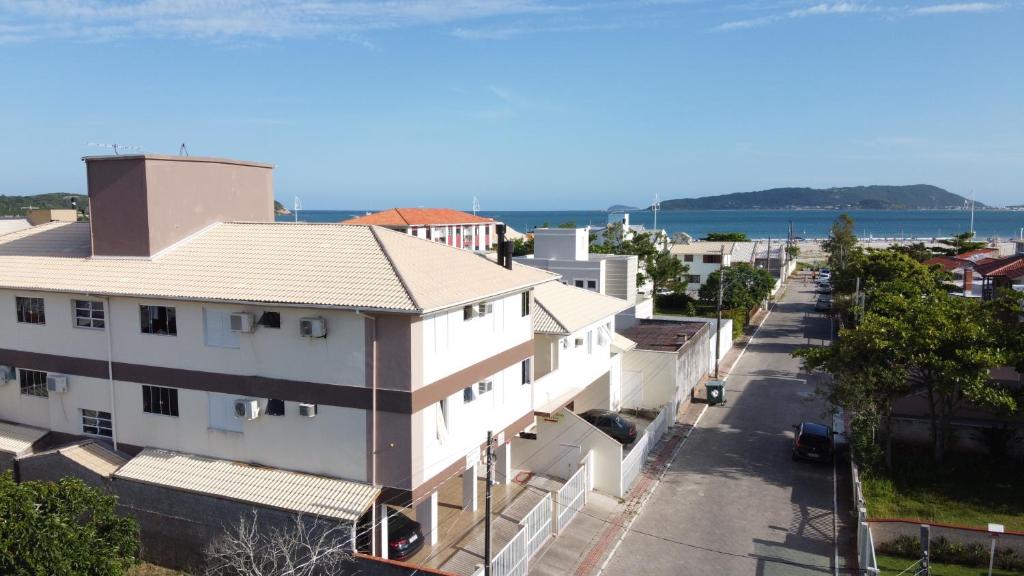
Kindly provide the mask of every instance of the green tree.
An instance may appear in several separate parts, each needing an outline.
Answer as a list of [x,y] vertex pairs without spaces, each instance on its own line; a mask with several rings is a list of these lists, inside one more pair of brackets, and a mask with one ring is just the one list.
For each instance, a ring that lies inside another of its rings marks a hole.
[[679,294],[685,293],[687,282],[684,276],[689,270],[689,266],[683,264],[677,256],[666,250],[659,252],[652,257],[646,267],[646,272],[652,283],[653,291],[656,295],[661,288],[668,288],[673,292]]
[[893,245],[887,249],[904,254],[919,262],[923,262],[935,256],[937,254],[931,250],[921,242],[904,245]]
[[717,307],[720,282],[724,272],[723,301],[722,305],[723,309],[734,309],[749,311],[768,298],[775,284],[775,279],[767,270],[756,268],[747,263],[738,263],[711,273],[699,290],[699,300],[707,307]]
[[791,259],[795,259],[799,257],[800,253],[800,249],[799,245],[795,244],[788,244],[785,249],[787,256]]
[[869,294],[874,290],[882,287],[890,291],[896,291],[909,296],[935,290],[948,290],[947,284],[953,277],[941,269],[927,267],[906,254],[891,249],[856,252],[844,270],[837,272],[833,285],[838,292],[851,293],[856,289],[856,281],[860,279],[860,289]]
[[822,242],[822,247],[828,255],[828,262],[830,267],[837,272],[842,271],[850,260],[854,258],[858,250],[857,239],[854,229],[854,221],[850,216],[844,213],[835,220],[831,228],[829,237]]
[[730,241],[739,242],[746,242],[750,240],[744,232],[710,232],[702,239],[705,241],[721,241],[726,242]]
[[936,248],[937,251],[946,255],[953,256],[965,253],[974,250],[986,247],[986,242],[974,241],[973,239],[975,235],[973,232],[964,232],[947,239],[939,240],[939,243],[948,247],[946,248]]
[[558,225],[558,228],[569,229],[573,229],[577,228],[576,222],[573,220],[569,220],[571,221],[566,221]]
[[532,235],[528,237],[517,238],[513,240],[513,256],[525,256],[533,253],[534,249],[534,239]]
[[57,482],[31,482],[15,483],[10,472],[0,476],[0,574],[16,576],[114,576],[122,574],[136,563],[139,550],[138,529],[133,519],[115,514],[116,498],[75,478],[64,478]]

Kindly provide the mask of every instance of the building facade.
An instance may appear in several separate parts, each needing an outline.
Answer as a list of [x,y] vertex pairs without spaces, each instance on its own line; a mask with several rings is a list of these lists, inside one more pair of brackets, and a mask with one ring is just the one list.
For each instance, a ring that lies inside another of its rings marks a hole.
[[492,219],[451,209],[409,208],[395,208],[346,220],[342,224],[380,226],[395,230],[417,237],[456,247],[479,251],[492,250],[497,242],[496,229],[498,222]]

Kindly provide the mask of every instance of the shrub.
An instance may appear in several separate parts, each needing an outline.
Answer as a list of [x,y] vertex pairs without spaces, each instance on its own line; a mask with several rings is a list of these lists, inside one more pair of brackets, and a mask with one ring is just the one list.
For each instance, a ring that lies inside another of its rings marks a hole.
[[[930,556],[933,562],[979,567],[987,567],[989,560],[989,548],[979,543],[965,544],[951,541],[944,537],[940,537],[931,541]],[[912,559],[920,558],[922,554],[919,538],[904,535],[885,543],[880,544],[877,548],[878,553]],[[995,567],[1012,571],[1024,570],[1024,558],[1012,549],[1003,547],[996,550]]]

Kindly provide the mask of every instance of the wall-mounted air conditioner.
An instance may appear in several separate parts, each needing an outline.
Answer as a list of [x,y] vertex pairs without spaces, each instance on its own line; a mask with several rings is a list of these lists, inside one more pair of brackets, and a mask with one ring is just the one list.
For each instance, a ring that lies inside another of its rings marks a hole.
[[6,384],[8,382],[14,381],[16,377],[14,368],[10,366],[0,365],[0,385]]
[[299,411],[299,415],[303,417],[312,417],[316,416],[317,412],[317,404],[300,403],[298,407]]
[[246,312],[241,312],[239,313],[232,313],[230,316],[230,329],[233,332],[248,333],[254,332],[255,328],[254,316]]
[[257,400],[247,399],[237,399],[234,403],[234,407],[235,417],[239,419],[252,420],[258,418],[260,413],[259,404]]
[[63,393],[67,392],[68,386],[68,380],[67,376],[58,374],[51,374],[47,376],[46,384],[47,382],[47,391],[50,393]]
[[314,318],[304,318],[300,319],[300,334],[302,337],[317,338],[325,338],[327,334],[326,323],[325,319],[321,317],[316,317]]

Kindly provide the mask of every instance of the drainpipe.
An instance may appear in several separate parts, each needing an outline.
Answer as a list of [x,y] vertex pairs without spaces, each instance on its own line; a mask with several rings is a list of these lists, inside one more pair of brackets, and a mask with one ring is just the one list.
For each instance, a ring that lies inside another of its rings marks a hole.
[[105,307],[104,320],[107,336],[107,363],[110,401],[111,425],[112,438],[114,450],[118,450],[117,430],[118,422],[116,415],[115,394],[115,388],[112,359],[112,327],[110,297],[104,297],[104,303]]
[[372,390],[371,424],[372,428],[371,437],[371,476],[370,480],[372,485],[376,486],[377,466],[377,428],[378,424],[377,411],[377,336],[376,332],[377,324],[377,320],[375,316],[368,315],[356,309],[356,314],[372,321],[372,342],[370,351],[372,362],[371,384]]

